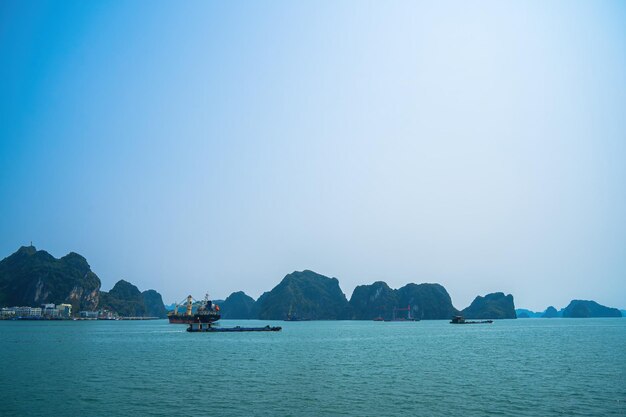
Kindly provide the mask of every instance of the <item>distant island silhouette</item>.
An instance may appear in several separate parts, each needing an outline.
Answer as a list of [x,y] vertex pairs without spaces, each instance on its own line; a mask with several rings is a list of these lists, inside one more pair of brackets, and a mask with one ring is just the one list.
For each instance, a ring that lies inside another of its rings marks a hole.
[[[455,308],[446,289],[438,283],[409,284],[394,290],[382,281],[357,286],[349,301],[341,290],[338,279],[325,276],[309,270],[289,273],[271,290],[264,293],[256,300],[241,291],[234,292],[224,300],[214,300],[221,306],[222,319],[252,319],[283,320],[295,317],[306,320],[387,320],[404,315],[413,319],[426,320],[448,319],[457,314],[470,319],[509,319],[533,317],[621,317],[620,310],[603,306],[593,301],[573,300],[570,305],[560,311],[550,307],[542,314],[523,309],[515,309],[513,296],[498,292],[476,297],[471,305],[461,310]],[[31,245],[22,247],[0,262],[0,307],[17,306],[37,306],[49,303],[71,303],[74,316],[81,311],[107,310],[123,317],[166,317],[167,310],[159,293],[153,289],[142,292],[130,282],[120,279],[109,292],[102,291],[100,279],[91,269],[85,257],[73,252],[59,259]]]

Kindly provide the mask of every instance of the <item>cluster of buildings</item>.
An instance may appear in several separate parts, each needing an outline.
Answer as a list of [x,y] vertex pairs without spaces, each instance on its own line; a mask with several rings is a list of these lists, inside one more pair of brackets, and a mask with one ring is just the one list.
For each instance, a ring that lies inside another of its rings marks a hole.
[[26,306],[4,307],[0,310],[0,319],[68,319],[72,318],[72,308],[71,304],[61,304],[57,305],[53,304],[42,304],[41,307],[30,307]]
[[78,315],[79,320],[80,319],[103,320],[114,320],[118,319],[118,315],[112,311],[106,310],[100,310],[98,311],[80,311]]
[[0,309],[0,319],[11,320],[61,320],[66,319],[101,320],[114,320],[118,319],[118,315],[110,310],[88,311],[79,311],[77,315],[73,317],[71,304],[49,304],[42,304],[41,307],[30,307],[26,306],[4,307]]

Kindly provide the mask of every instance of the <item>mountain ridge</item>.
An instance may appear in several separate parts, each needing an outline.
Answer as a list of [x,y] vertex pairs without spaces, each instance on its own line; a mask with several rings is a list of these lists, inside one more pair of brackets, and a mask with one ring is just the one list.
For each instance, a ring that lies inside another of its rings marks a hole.
[[0,261],[0,306],[37,306],[50,303],[58,304],[67,303],[72,305],[72,311],[75,316],[82,310],[93,311],[106,308],[123,316],[144,316],[165,317],[165,308],[160,294],[154,290],[140,291],[131,283],[120,279],[109,292],[101,291],[101,281],[91,268],[85,257],[75,252],[71,252],[60,258],[56,258],[44,250],[37,250],[33,245],[20,247],[17,251]]

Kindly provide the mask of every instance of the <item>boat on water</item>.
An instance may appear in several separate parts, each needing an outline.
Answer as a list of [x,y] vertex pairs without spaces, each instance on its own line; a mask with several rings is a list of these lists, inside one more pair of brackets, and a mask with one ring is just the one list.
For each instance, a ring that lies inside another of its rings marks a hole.
[[463,316],[453,316],[450,322],[450,324],[489,324],[493,323],[493,320],[473,321],[469,321],[465,320]]
[[246,327],[238,326],[227,328],[219,327],[215,326],[210,323],[191,323],[187,329],[188,332],[267,332],[271,331],[274,332],[283,330],[280,326],[269,326],[269,325],[262,327]]
[[209,298],[207,294],[201,304],[194,313],[193,310],[194,298],[190,295],[187,297],[186,302],[181,302],[180,304],[186,304],[186,309],[183,314],[179,314],[178,311],[179,304],[177,303],[173,312],[168,313],[168,319],[170,324],[180,324],[203,323],[213,323],[221,318],[220,309],[218,305],[213,303]]
[[[283,330],[278,326],[272,327],[268,325],[263,327],[247,327],[237,326],[229,328],[224,328],[215,323],[221,318],[220,309],[218,305],[213,303],[209,298],[207,293],[204,299],[194,313],[194,299],[190,294],[185,301],[175,305],[174,311],[168,314],[169,323],[184,324],[188,324],[187,332],[265,332],[270,331],[275,332]],[[186,304],[185,314],[178,314],[178,310],[179,304]]]

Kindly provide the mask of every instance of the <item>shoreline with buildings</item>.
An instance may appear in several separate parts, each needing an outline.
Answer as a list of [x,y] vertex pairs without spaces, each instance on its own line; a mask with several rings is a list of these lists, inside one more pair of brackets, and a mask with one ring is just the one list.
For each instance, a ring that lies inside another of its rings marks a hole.
[[115,312],[105,309],[94,311],[79,311],[76,316],[72,316],[72,305],[63,303],[58,305],[51,303],[43,304],[39,307],[22,306],[4,307],[0,308],[0,320],[14,320],[37,321],[55,321],[68,320],[77,321],[100,320],[114,321],[117,320],[151,320],[160,319],[157,317],[128,317],[120,316]]

